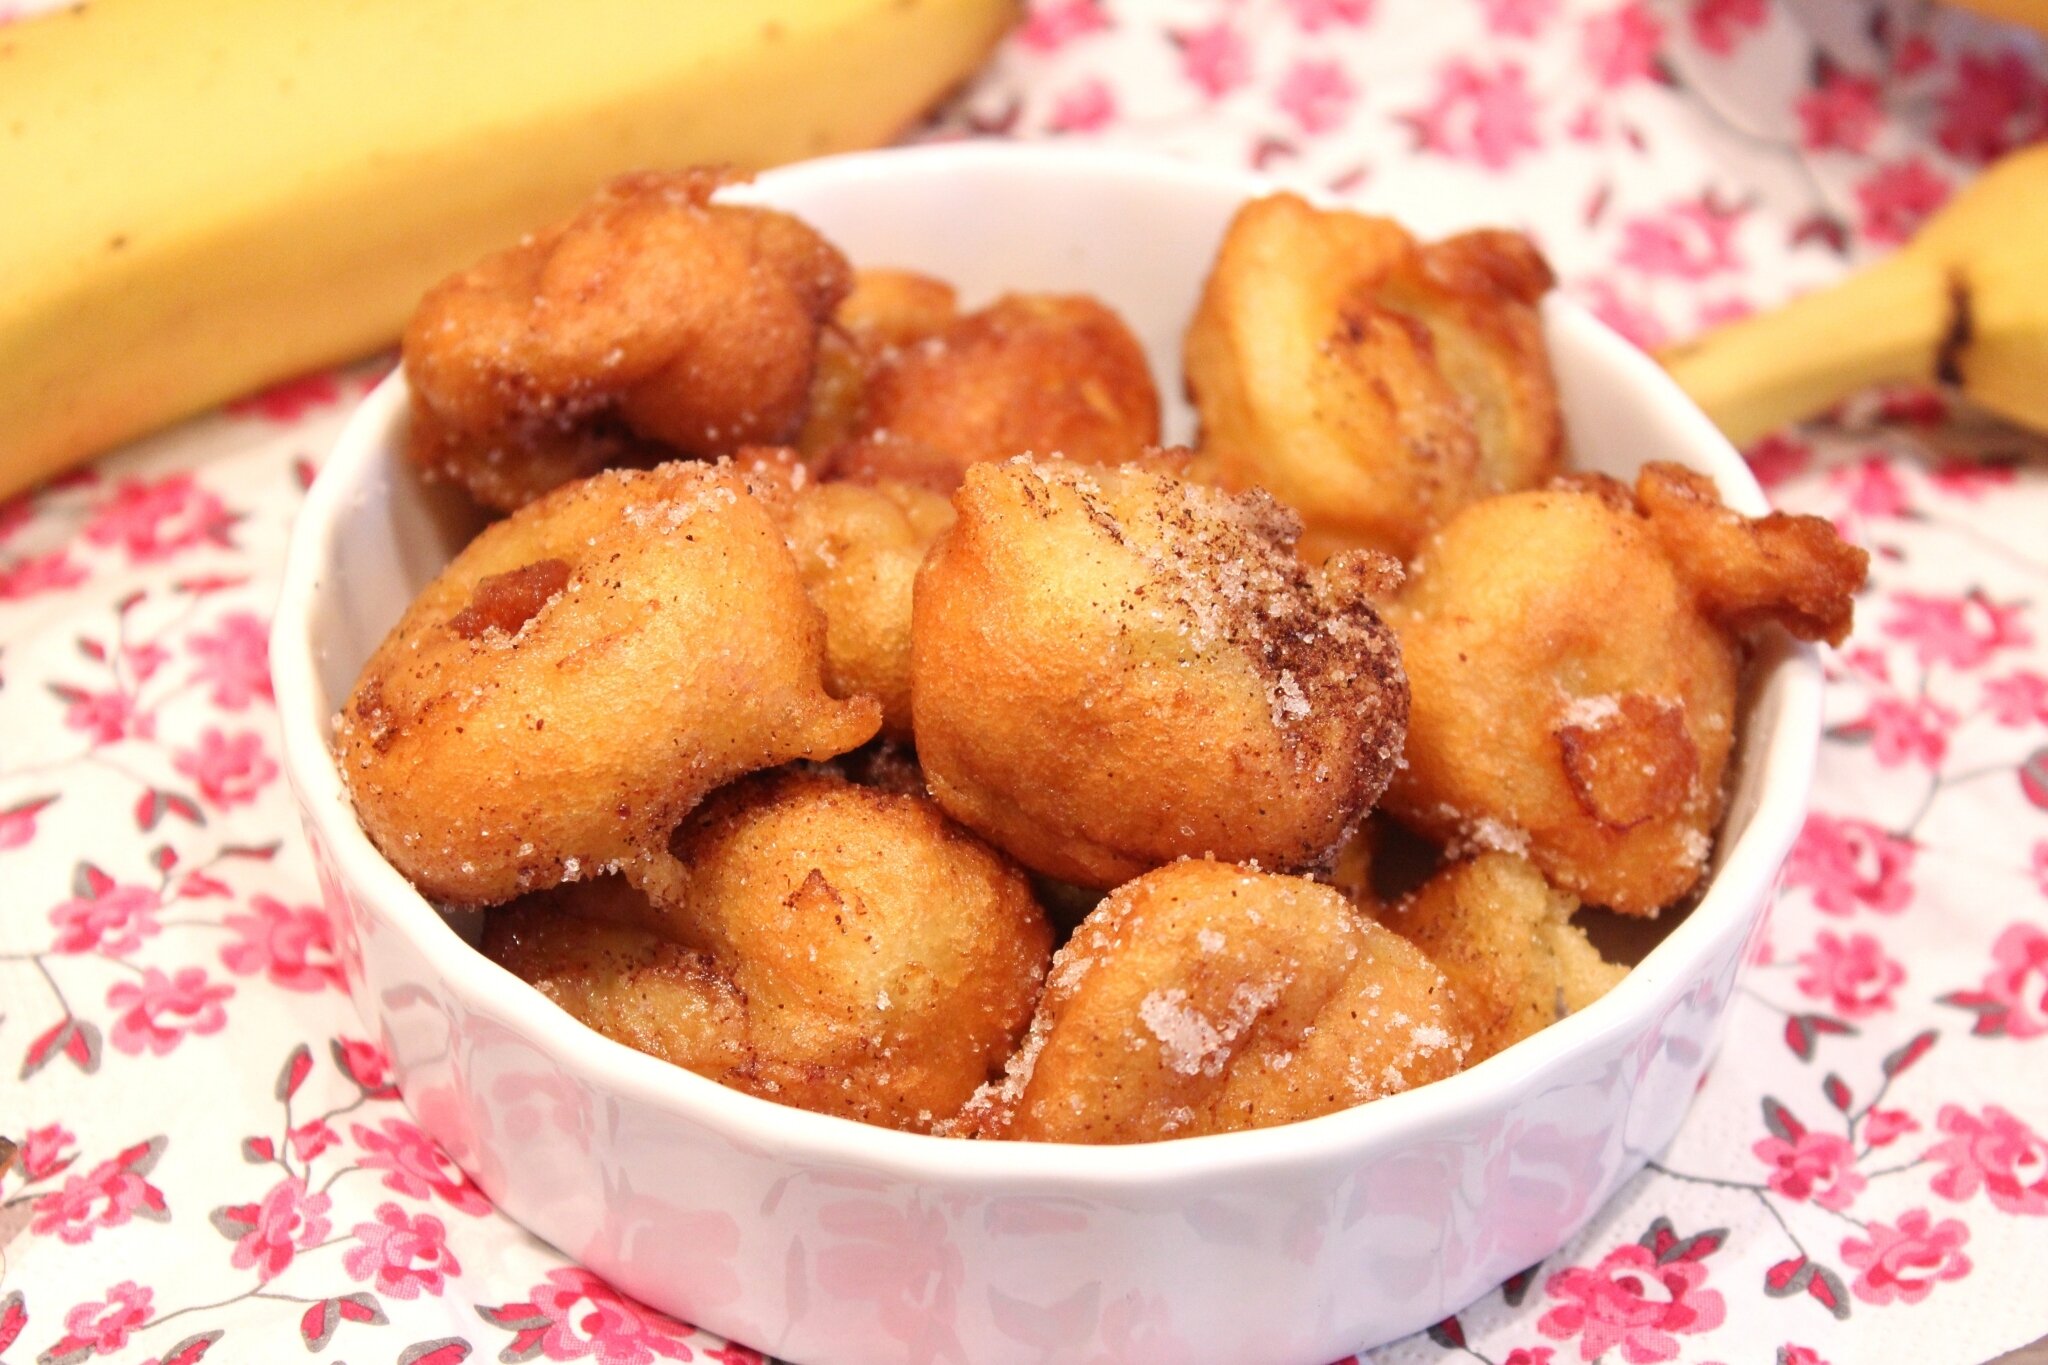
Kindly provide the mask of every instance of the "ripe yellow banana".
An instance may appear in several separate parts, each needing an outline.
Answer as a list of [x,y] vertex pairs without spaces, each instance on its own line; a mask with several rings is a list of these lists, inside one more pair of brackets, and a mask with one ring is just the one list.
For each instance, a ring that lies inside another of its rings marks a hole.
[[2009,154],[1984,172],[1924,226],[1906,248],[1829,288],[1799,298],[1782,308],[1721,327],[1659,356],[1671,373],[1733,440],[1744,443],[1788,421],[1812,414],[1860,387],[1887,382],[1934,379],[1958,385],[1971,399],[2019,424],[2048,432],[2048,142]]
[[976,67],[1016,14],[1016,0],[97,0],[0,30],[0,496],[79,458],[276,378],[364,354],[391,340],[426,285],[539,222],[564,213],[608,176],[630,168],[720,162],[751,168],[885,142]]

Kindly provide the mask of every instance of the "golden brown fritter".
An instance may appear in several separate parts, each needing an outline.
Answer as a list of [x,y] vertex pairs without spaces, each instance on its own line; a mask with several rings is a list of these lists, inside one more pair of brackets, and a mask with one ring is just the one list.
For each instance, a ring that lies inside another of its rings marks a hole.
[[[1631,914],[1650,915],[1687,893],[1703,873],[1722,810],[1743,650],[1736,627],[1779,618],[1846,623],[1849,589],[1861,576],[1860,552],[1842,546],[1813,518],[1758,521],[1756,536],[1780,555],[1767,573],[1715,545],[1750,543],[1743,519],[1701,507],[1702,486],[1664,466],[1650,466],[1637,483],[1643,510],[1620,484],[1601,479],[1493,498],[1467,508],[1429,540],[1386,618],[1398,632],[1414,693],[1405,768],[1386,795],[1386,810],[1411,826],[1464,852],[1489,849],[1525,855],[1554,883],[1586,901]],[[1674,488],[1686,489],[1683,524],[1698,538],[1675,562],[1667,547]],[[1716,565],[1730,560],[1743,573],[1717,577]]]
[[1375,916],[1432,960],[1448,980],[1456,1013],[1472,1043],[1466,1062],[1473,1065],[1591,1003],[1626,976],[1626,967],[1606,962],[1570,918],[1579,907],[1572,898],[1551,888],[1531,863],[1508,854],[1486,853],[1442,868],[1416,892]]
[[829,325],[823,330],[806,420],[795,444],[807,462],[823,469],[839,446],[857,437],[871,377],[900,350],[942,332],[957,316],[954,289],[940,280],[909,271],[865,268],[854,272],[852,290],[839,304]]
[[[869,376],[855,437],[833,455],[830,469],[836,476],[863,479],[889,478],[924,484],[941,493],[951,493],[970,464],[1028,453],[1088,463],[1115,464],[1134,458],[1159,440],[1159,401],[1141,344],[1113,311],[1088,297],[1016,294],[953,321],[941,331],[884,350]],[[933,318],[898,299],[895,317]]]
[[1088,917],[1057,955],[1027,1038],[1001,1083],[976,1098],[952,1130],[984,1137],[1087,1143],[1129,1143],[1270,1126],[1334,1112],[1444,1077],[1459,1069],[1466,1047],[1444,978],[1420,951],[1363,916],[1329,886],[1219,863],[1186,861],[1163,867],[1118,889]]
[[954,502],[959,518],[934,546],[916,582],[912,639],[912,699],[916,746],[936,800],[1033,870],[1087,887],[1108,888],[1179,856],[1213,856],[1287,870],[1319,864],[1385,787],[1400,750],[1408,693],[1394,639],[1367,601],[1365,586],[1378,578],[1343,560],[1329,573],[1310,570],[1292,554],[1295,520],[1264,495],[1235,495],[1133,466],[1111,469],[1021,459],[972,467]]
[[1421,245],[1392,220],[1312,207],[1295,195],[1279,194],[1245,204],[1226,233],[1186,339],[1184,369],[1202,423],[1198,475],[1234,488],[1263,487],[1304,518],[1303,553],[1315,560],[1341,548],[1368,547],[1406,558],[1433,527],[1479,496],[1536,485],[1556,470],[1561,450],[1561,419],[1536,305],[1553,280],[1539,253],[1519,234],[1484,230]]
[[430,898],[457,905],[484,905],[649,855],[697,800],[735,776],[800,757],[826,758],[860,745],[877,731],[881,708],[872,700],[833,701],[823,690],[824,628],[776,523],[731,466],[676,462],[645,471],[613,471],[564,487],[487,528],[422,592],[368,662],[337,721],[336,754],[364,829],[389,860]]
[[510,510],[569,480],[614,464],[646,464],[675,453],[713,457],[747,444],[787,442],[803,423],[821,327],[849,286],[849,266],[830,244],[796,219],[768,209],[712,203],[711,196],[730,176],[697,168],[677,173],[644,172],[615,179],[567,222],[544,229],[437,285],[425,296],[403,335],[403,358],[413,395],[408,454],[431,474],[460,484],[487,507]]
[[712,798],[678,830],[652,900],[615,879],[562,889],[491,914],[483,950],[586,1024],[619,1041],[748,1093],[809,1109],[897,1128],[927,1132],[1000,1070],[1028,1022],[1050,954],[1051,933],[1022,873],[923,799],[888,795],[824,776],[781,773],[734,784]]
[[826,690],[835,697],[872,696],[883,706],[885,734],[908,742],[911,733],[910,646],[913,583],[929,547],[955,516],[945,497],[916,485],[883,480],[873,484],[808,483],[795,494],[782,520],[810,596],[826,621]]

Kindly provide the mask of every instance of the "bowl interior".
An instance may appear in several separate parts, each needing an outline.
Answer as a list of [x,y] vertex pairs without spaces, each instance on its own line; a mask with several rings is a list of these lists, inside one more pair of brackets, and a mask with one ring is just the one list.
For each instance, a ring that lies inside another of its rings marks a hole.
[[[908,1168],[1034,1172],[1063,1181],[1149,1175],[1253,1151],[1352,1142],[1365,1132],[1396,1131],[1405,1115],[1507,1101],[1543,1066],[1650,1011],[1698,952],[1749,930],[1803,812],[1817,728],[1818,673],[1809,652],[1783,645],[1764,650],[1743,721],[1731,801],[1709,891],[1609,997],[1506,1053],[1447,1081],[1357,1110],[1285,1128],[1121,1149],[1019,1150],[1027,1144],[969,1144],[900,1134],[783,1108],[731,1092],[597,1038],[548,1009],[521,983],[469,951],[360,836],[325,744],[330,722],[364,661],[410,601],[482,522],[457,493],[422,484],[402,456],[406,400],[402,375],[395,375],[361,407],[313,489],[294,542],[273,648],[290,765],[303,804],[373,900],[423,938],[451,980],[527,1016],[565,1052],[638,1090],[720,1110],[744,1124],[826,1152],[891,1156]],[[837,243],[857,265],[908,267],[953,280],[969,307],[1011,290],[1089,292],[1118,309],[1145,344],[1165,407],[1170,441],[1194,435],[1179,373],[1180,340],[1218,240],[1238,203],[1271,187],[1249,176],[1113,154],[977,143],[842,157],[771,173],[740,193],[799,213]],[[1576,467],[1629,477],[1646,458],[1672,459],[1712,475],[1729,504],[1755,514],[1767,504],[1741,459],[1653,363],[1573,304],[1553,298],[1544,313]],[[1424,224],[1435,231],[1453,225],[1441,209]]]

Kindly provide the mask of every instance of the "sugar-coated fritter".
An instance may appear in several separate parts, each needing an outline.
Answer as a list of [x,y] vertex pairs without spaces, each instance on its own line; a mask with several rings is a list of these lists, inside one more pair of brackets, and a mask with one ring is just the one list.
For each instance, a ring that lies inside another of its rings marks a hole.
[[911,731],[910,646],[913,580],[931,544],[954,518],[946,498],[921,486],[880,480],[873,484],[807,482],[792,498],[782,520],[811,599],[823,613],[826,625],[826,689],[834,697],[872,696],[882,704],[885,734],[908,741]]
[[713,457],[747,444],[787,442],[803,424],[821,327],[849,286],[849,267],[835,248],[797,219],[770,209],[711,202],[725,174],[701,169],[672,173],[643,172],[615,179],[569,220],[537,232],[428,291],[403,335],[403,358],[413,392],[408,454],[431,474],[457,482],[488,507],[512,509],[573,478],[616,464],[645,464],[677,454]]
[[1467,1047],[1443,976],[1421,951],[1360,914],[1332,887],[1215,862],[1185,861],[1158,869],[1118,889],[1085,920],[1057,956],[1027,1037],[1001,1082],[976,1097],[952,1130],[983,1137],[1087,1143],[1129,1143],[1262,1127],[1328,1114],[1453,1074]]
[[1367,600],[1382,584],[1375,564],[1349,556],[1318,572],[1292,554],[1296,521],[1264,494],[1236,495],[1136,466],[1104,468],[1022,459],[972,466],[954,503],[959,518],[935,543],[916,581],[912,638],[912,702],[916,748],[937,801],[1033,870],[1086,887],[1108,888],[1180,856],[1211,856],[1286,870],[1319,864],[1385,787],[1400,752],[1408,698],[1396,643]]
[[1437,965],[1448,980],[1455,1011],[1472,1043],[1466,1064],[1476,1064],[1599,998],[1626,974],[1626,967],[1606,962],[1571,918],[1579,906],[1571,897],[1552,888],[1529,862],[1508,854],[1486,853],[1442,868],[1415,892],[1375,914],[1380,923],[1400,934]]
[[[1159,402],[1142,346],[1116,313],[1090,297],[1016,294],[952,321],[941,330],[887,346],[869,373],[855,435],[832,456],[830,468],[837,477],[900,479],[950,494],[970,464],[1029,453],[1097,464],[1123,463],[1159,441]],[[936,312],[899,292],[876,310],[899,324],[914,318],[923,327]]]
[[920,1132],[951,1116],[1002,1067],[1028,1022],[1048,962],[1052,935],[1022,873],[923,799],[889,795],[821,775],[784,773],[746,780],[715,795],[680,828],[651,900],[616,879],[562,889],[492,913],[483,950],[586,1024],[614,1039],[748,1093],[821,1112]]
[[910,271],[866,268],[855,270],[851,292],[841,301],[821,336],[817,367],[811,390],[809,412],[796,444],[808,462],[823,468],[841,445],[856,438],[861,423],[870,378],[902,349],[943,332],[957,317],[955,290],[942,281]]
[[1235,488],[1264,487],[1304,518],[1303,552],[1313,558],[1361,545],[1406,558],[1429,530],[1478,497],[1539,484],[1558,468],[1562,421],[1536,307],[1553,278],[1538,252],[1519,234],[1481,230],[1422,245],[1392,220],[1312,207],[1294,194],[1279,194],[1245,204],[1226,233],[1186,339],[1184,369],[1201,422],[1199,475]]
[[[1395,779],[1384,806],[1401,821],[1464,852],[1491,849],[1525,855],[1553,882],[1584,901],[1632,914],[1652,914],[1690,891],[1704,870],[1724,802],[1723,781],[1732,744],[1743,631],[1775,619],[1806,635],[1847,628],[1850,594],[1863,577],[1864,557],[1815,518],[1771,517],[1751,523],[1711,502],[1711,486],[1672,466],[1650,465],[1633,495],[1612,480],[1593,479],[1489,499],[1466,509],[1429,540],[1386,618],[1398,631],[1414,694],[1405,768]],[[1696,542],[1673,555],[1669,542],[1687,535]]]
[[336,723],[336,753],[364,829],[389,860],[430,898],[457,905],[484,905],[651,855],[678,820],[711,790],[742,774],[800,757],[824,759],[858,746],[877,731],[881,709],[872,699],[832,700],[823,689],[824,628],[776,522],[732,466],[676,462],[645,471],[611,471],[560,489],[484,530],[420,595],[368,662]]

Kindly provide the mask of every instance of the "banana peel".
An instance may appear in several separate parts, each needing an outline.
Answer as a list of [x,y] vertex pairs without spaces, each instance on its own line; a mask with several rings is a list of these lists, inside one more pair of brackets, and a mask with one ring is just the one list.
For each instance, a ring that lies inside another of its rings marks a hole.
[[86,456],[270,381],[367,354],[392,340],[424,287],[572,206],[612,175],[636,167],[720,162],[749,169],[888,142],[977,67],[1018,13],[1013,0],[268,0],[97,0],[0,29],[0,329],[0,497]]
[[1953,385],[1978,404],[2022,426],[2048,432],[2048,142],[2012,152],[1986,170],[1922,227],[1907,247],[1848,278],[1774,310],[1723,326],[1659,354],[1668,371],[1734,442],[1745,444],[1786,423],[1814,414],[1860,388],[1883,383],[1926,381]]

